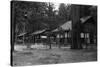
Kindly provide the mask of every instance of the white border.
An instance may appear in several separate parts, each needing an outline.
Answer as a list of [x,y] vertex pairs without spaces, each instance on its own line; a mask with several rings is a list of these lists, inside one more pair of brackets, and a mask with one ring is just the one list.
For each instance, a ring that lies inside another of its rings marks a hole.
[[[10,0],[1,0],[0,5],[0,67],[10,67]],[[28,1],[32,1],[47,2],[53,2],[64,3],[79,4],[83,4],[94,5],[98,5],[98,11],[99,13],[100,11],[100,6],[99,8],[100,4],[99,6],[99,0],[26,0]],[[73,63],[59,64],[55,65],[57,64],[51,65],[38,65],[35,67],[48,67],[46,66],[50,67],[52,66],[53,67],[67,67],[65,66],[70,67],[81,67],[79,66],[84,67],[84,66],[91,67],[99,67],[100,63],[100,61],[98,62],[87,62],[81,63],[83,62],[79,63]],[[99,30],[100,28],[99,29],[100,26],[100,22],[99,24],[100,20],[99,19],[100,15],[98,12],[98,28]],[[98,42],[98,48],[100,48],[99,44]],[[98,33],[99,34],[100,34],[100,32],[98,29]],[[27,67],[33,67],[31,66],[24,66]],[[100,50],[100,49],[98,49],[98,54]],[[99,35],[98,34],[98,38],[100,37],[100,35]],[[100,54],[97,55],[100,56]],[[99,38],[98,41],[99,42]],[[98,59],[100,59],[99,57]]]

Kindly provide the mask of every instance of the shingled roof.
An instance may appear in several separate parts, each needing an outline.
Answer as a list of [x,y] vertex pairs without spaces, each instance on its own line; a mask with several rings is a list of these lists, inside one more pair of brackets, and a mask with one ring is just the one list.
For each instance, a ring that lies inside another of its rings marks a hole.
[[[70,21],[72,20],[68,21],[63,24],[59,26],[60,28],[61,26],[62,30],[72,30],[72,21]],[[93,18],[90,16],[86,16],[88,17],[84,17],[80,18],[82,24],[84,24],[91,21],[89,19]],[[51,32],[56,32],[60,30],[57,28],[55,29]],[[91,22],[92,24],[92,19]]]

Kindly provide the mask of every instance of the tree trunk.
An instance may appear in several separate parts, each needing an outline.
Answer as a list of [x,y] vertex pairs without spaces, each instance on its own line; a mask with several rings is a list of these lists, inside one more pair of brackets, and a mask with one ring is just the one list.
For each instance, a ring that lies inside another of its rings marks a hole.
[[49,36],[48,40],[49,38],[49,49],[51,49],[51,38]]
[[47,44],[49,45],[49,49],[51,49],[51,42],[50,38],[51,40],[49,33],[47,36]]
[[80,6],[76,5],[72,5],[72,42],[71,49],[82,49],[82,46],[80,40]]
[[59,48],[61,48],[61,34],[59,34]]

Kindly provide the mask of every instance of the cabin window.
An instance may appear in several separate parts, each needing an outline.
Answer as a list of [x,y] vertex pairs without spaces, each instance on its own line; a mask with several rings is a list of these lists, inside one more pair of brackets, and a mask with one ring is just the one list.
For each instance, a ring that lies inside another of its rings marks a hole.
[[89,38],[89,33],[88,34],[87,32],[86,37]]
[[47,36],[41,36],[41,38],[47,38]]
[[63,35],[61,35],[61,38],[63,38]]
[[67,38],[68,37],[66,32],[65,34],[65,38]]
[[59,38],[59,34],[57,34],[57,38]]
[[84,33],[82,33],[80,34],[81,38],[84,38]]

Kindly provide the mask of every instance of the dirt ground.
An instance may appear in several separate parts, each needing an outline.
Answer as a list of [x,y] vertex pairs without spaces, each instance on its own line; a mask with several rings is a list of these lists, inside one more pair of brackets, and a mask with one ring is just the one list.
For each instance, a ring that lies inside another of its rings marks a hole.
[[53,48],[51,49],[25,49],[22,51],[14,51],[13,54],[13,61],[12,61],[14,66],[20,66],[35,65],[50,64],[67,63],[80,62],[97,61],[97,50],[95,49],[86,49],[78,50],[74,50],[67,48],[59,48],[61,49],[57,48]]

